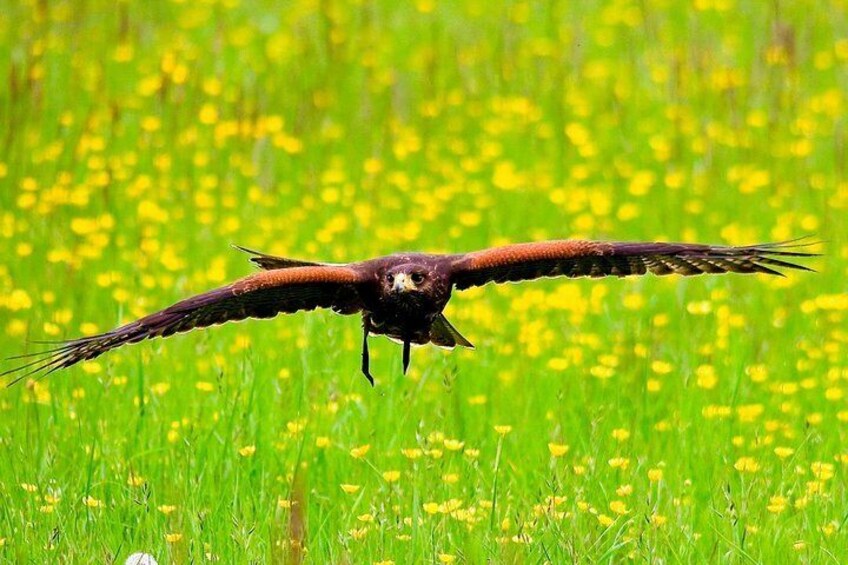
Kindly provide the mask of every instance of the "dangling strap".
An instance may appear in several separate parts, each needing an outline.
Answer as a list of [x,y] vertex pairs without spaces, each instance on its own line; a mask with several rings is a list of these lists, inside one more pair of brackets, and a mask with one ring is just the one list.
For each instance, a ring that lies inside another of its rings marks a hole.
[[363,332],[362,355],[362,359],[361,370],[363,374],[368,380],[372,387],[374,387],[374,379],[370,373],[370,361],[368,347],[368,338],[370,327],[370,319],[366,317],[363,320]]

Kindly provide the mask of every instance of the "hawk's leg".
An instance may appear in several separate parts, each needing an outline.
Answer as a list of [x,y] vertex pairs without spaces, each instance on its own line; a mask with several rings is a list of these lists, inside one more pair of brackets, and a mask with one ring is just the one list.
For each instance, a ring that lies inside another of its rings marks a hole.
[[410,363],[410,341],[406,339],[403,343],[403,374],[406,375],[408,367]]
[[370,373],[370,361],[368,349],[368,341],[367,343],[370,327],[370,319],[364,317],[363,324],[363,333],[362,356],[361,370],[363,374],[368,380],[372,387],[374,386],[374,379]]

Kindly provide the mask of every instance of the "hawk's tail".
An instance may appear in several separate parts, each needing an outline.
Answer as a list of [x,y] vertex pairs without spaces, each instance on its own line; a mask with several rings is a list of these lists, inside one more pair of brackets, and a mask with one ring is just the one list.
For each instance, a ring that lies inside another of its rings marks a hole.
[[448,348],[456,347],[457,345],[473,349],[474,345],[469,341],[447,320],[443,314],[440,314],[433,323],[430,330],[430,342],[438,346]]

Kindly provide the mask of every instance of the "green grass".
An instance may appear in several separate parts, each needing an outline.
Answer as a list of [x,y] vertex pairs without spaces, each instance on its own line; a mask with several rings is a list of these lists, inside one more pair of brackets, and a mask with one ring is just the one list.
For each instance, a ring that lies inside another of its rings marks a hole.
[[788,278],[746,277],[549,281],[456,293],[447,316],[478,348],[474,351],[414,350],[411,375],[401,377],[399,346],[373,340],[374,389],[359,375],[359,320],[320,312],[245,323],[127,347],[88,364],[0,392],[0,559],[9,562],[122,562],[134,551],[147,551],[163,562],[279,562],[304,557],[312,563],[429,562],[841,562],[848,561],[846,279],[848,268],[845,93],[848,89],[848,19],[830,2],[773,3],[711,0],[693,2],[448,2],[224,2],[40,2],[0,3],[0,351],[9,355],[38,350],[30,341],[98,332],[253,271],[231,243],[296,257],[343,262],[404,249],[457,252],[510,241],[568,237],[750,243],[812,234],[825,241],[815,274],[790,272]]

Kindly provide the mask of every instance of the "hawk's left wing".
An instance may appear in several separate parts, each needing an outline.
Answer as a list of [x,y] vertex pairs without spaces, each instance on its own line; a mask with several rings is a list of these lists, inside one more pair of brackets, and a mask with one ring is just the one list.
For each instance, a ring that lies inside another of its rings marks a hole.
[[459,290],[492,282],[500,283],[534,279],[542,277],[591,277],[641,275],[648,272],[658,275],[676,274],[693,275],[708,273],[761,273],[781,275],[775,268],[811,270],[807,267],[785,260],[789,258],[808,258],[816,254],[796,250],[794,242],[772,243],[738,247],[675,243],[605,242],[574,240],[556,240],[533,243],[514,244],[460,255],[453,260],[451,271],[452,282]]

